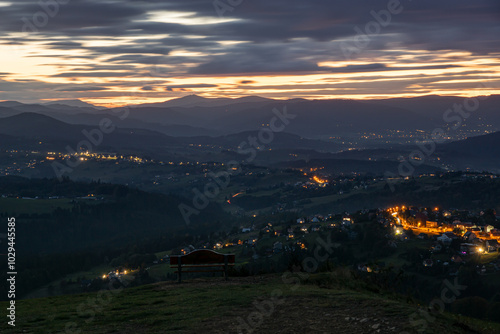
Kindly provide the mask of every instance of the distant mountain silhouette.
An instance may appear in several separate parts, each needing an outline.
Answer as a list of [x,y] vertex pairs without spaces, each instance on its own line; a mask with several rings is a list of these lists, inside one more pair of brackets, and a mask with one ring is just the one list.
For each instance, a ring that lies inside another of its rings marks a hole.
[[[455,124],[445,120],[444,113],[450,108],[465,101],[463,97],[443,96],[427,96],[411,98],[368,100],[347,100],[343,99],[321,100],[306,100],[302,99],[276,100],[253,96],[232,99],[228,98],[207,98],[195,95],[189,95],[184,97],[163,102],[130,106],[128,118],[120,121],[121,127],[146,129],[173,136],[218,136],[235,134],[247,131],[257,131],[274,119],[276,110],[282,113],[285,107],[289,114],[297,115],[286,126],[285,132],[308,138],[357,137],[364,133],[379,133],[383,131],[414,131],[418,130],[431,131],[438,127],[449,128]],[[31,104],[23,104],[13,101],[0,102],[0,117],[8,117],[24,112],[32,112],[47,115],[71,124],[97,124],[101,117],[116,118],[117,113],[121,108],[98,110],[81,101],[66,102],[62,100],[43,105]],[[487,123],[489,129],[500,130],[499,95],[494,95],[480,100],[480,106],[464,122],[465,126],[476,130],[484,129]],[[67,106],[60,103],[76,104],[81,106]]]
[[500,157],[500,132],[493,133],[469,138],[464,140],[452,142],[447,144],[443,144],[443,151],[454,151],[467,154],[485,156],[491,157],[498,156]]
[[[214,99],[209,104],[206,99],[195,96],[190,96],[180,99],[169,101],[162,104],[152,104],[136,106],[130,109],[130,117],[146,122],[152,122],[165,124],[188,125],[217,131],[222,134],[228,134],[259,129],[263,124],[267,124],[275,115],[272,110],[282,110],[286,107],[289,111],[297,116],[287,127],[286,131],[302,136],[313,137],[350,134],[369,131],[377,131],[386,129],[399,130],[432,129],[441,124],[419,115],[415,112],[405,109],[362,101],[348,100],[306,100],[296,99],[288,101],[271,100],[251,97],[231,100],[229,104],[227,99]],[[188,102],[183,103],[182,99]]]
[[159,103],[154,103],[135,105],[136,108],[141,107],[154,107],[158,108],[171,107],[182,107],[186,108],[193,107],[208,107],[223,106],[233,104],[241,103],[262,102],[272,101],[272,100],[256,96],[250,96],[239,98],[234,99],[228,98],[206,98],[196,95],[189,95],[176,99],[174,99]]
[[[35,113],[22,113],[22,114],[0,119],[0,134],[12,136],[19,138],[36,139],[42,141],[48,141],[63,147],[67,145],[74,145],[83,140],[89,139],[83,133],[84,129],[89,132],[96,129],[96,127],[89,126],[68,124],[47,116]],[[129,129],[117,128],[111,133],[103,135],[103,147],[150,149],[161,146],[177,144],[177,139],[156,132],[140,129]]]
[[102,109],[106,109],[106,108],[101,107],[76,99],[72,100],[60,100],[48,102],[43,104],[44,105],[53,107],[54,105],[65,106],[77,107],[84,108]]
[[444,144],[438,147],[437,152],[442,158],[444,160],[456,166],[457,169],[464,169],[468,168],[479,171],[488,170],[493,172],[500,173],[500,132],[495,132],[495,133],[473,137],[460,141]]

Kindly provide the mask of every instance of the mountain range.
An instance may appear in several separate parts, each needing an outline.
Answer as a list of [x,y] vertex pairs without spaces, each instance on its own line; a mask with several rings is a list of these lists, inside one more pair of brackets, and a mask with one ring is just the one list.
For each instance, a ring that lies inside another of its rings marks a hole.
[[[385,131],[398,131],[403,132],[426,131],[451,125],[443,121],[443,113],[455,103],[463,103],[463,98],[432,96],[413,98],[362,101],[348,100],[311,100],[297,99],[285,101],[269,99],[253,96],[235,99],[223,98],[209,99],[193,95],[160,103],[136,105],[123,108],[104,109],[78,100],[55,101],[44,104],[25,104],[14,101],[0,102],[0,133],[3,148],[10,144],[37,145],[41,142],[49,148],[63,149],[85,139],[83,130],[92,131],[105,118],[110,119],[117,129],[104,137],[100,150],[130,149],[164,156],[173,154],[188,155],[194,158],[206,157],[207,151],[229,157],[228,151],[236,152],[243,142],[247,146],[252,138],[258,138],[260,130],[285,111],[291,116],[283,131],[274,133],[270,144],[260,143],[260,164],[282,163],[288,161],[328,160],[370,161],[401,161],[417,148],[416,144],[385,144],[380,141],[373,141],[372,146],[353,150],[350,139],[361,133],[381,133]],[[442,163],[433,167],[443,167],[498,170],[500,151],[500,133],[494,133],[438,145],[432,155],[440,158]],[[491,96],[480,100],[479,108],[462,122],[469,124],[487,123],[489,131],[500,129],[499,96]]]
[[[206,98],[194,95],[162,102],[126,106],[128,115],[126,119],[121,119],[118,127],[147,129],[173,136],[217,136],[257,130],[264,124],[268,124],[275,115],[273,111],[286,109],[289,113],[297,116],[286,126],[286,132],[309,138],[351,137],[355,134],[376,132],[413,131],[431,131],[438,127],[448,128],[455,124],[445,117],[445,112],[456,104],[462,104],[464,99],[459,97],[439,96],[431,96],[377,100],[306,100],[302,99],[276,100],[253,96],[232,99],[228,98]],[[97,125],[103,117],[115,117],[122,112],[124,108],[102,108],[77,100],[63,100],[42,104],[24,104],[13,101],[0,102],[0,117],[8,117],[24,112],[40,113],[71,124]],[[477,111],[473,112],[463,123],[470,128],[489,127],[490,132],[500,130],[500,113],[498,109],[500,96],[494,95],[481,100]]]

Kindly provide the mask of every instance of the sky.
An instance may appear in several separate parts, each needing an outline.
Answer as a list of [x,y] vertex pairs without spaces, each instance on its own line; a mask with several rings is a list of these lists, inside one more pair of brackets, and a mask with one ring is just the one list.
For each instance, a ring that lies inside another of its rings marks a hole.
[[208,97],[237,97],[253,95],[279,99],[297,98],[320,99],[342,98],[363,99],[418,96],[431,94],[465,96],[500,94],[500,1],[496,0],[355,0],[132,0],[0,0],[0,100],[13,100],[31,103],[65,99],[78,99],[99,105],[114,105],[159,102],[192,94]]

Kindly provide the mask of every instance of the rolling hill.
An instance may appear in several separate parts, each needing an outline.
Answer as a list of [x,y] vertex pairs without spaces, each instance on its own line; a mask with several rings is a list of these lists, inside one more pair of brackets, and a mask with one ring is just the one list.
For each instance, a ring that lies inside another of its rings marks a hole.
[[[58,146],[75,145],[80,141],[89,139],[84,135],[84,131],[90,132],[95,128],[79,125],[68,124],[47,116],[35,113],[24,113],[6,118],[0,119],[0,134],[33,140],[34,139],[43,142],[47,141]],[[177,143],[176,139],[153,131],[138,129],[125,129],[117,128],[111,133],[103,136],[102,147],[125,148],[139,148],[150,149],[156,147],[163,147],[167,145],[173,145]]]

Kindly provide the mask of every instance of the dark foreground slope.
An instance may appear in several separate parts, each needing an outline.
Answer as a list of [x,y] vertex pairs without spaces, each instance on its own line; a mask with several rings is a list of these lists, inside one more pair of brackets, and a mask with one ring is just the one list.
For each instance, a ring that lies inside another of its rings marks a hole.
[[[500,325],[445,313],[424,317],[415,306],[397,298],[368,291],[362,288],[349,288],[348,278],[327,274],[308,276],[302,272],[303,280],[289,276],[275,276],[232,278],[228,283],[219,278],[204,280],[189,280],[181,285],[174,283],[162,283],[128,289],[78,295],[18,301],[15,328],[7,326],[4,320],[0,326],[3,333],[217,333],[414,333],[423,328],[425,333],[499,333]],[[0,308],[5,310],[7,303],[0,303]]]

